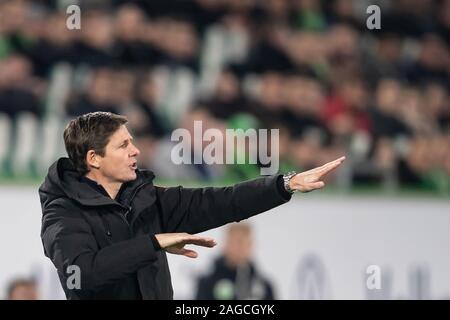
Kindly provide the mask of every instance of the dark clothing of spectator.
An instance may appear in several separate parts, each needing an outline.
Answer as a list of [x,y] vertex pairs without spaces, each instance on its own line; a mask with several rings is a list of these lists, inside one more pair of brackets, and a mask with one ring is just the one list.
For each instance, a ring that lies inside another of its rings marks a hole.
[[37,42],[30,50],[28,54],[29,54],[30,58],[33,63],[33,68],[35,75],[45,78],[49,76],[52,68],[54,65],[60,62],[67,62],[73,64],[76,60],[73,54],[73,50],[72,46],[57,46],[50,43],[44,40]]
[[75,117],[84,114],[98,111],[102,111],[115,113],[119,113],[118,107],[112,104],[98,104],[91,100],[88,96],[84,95],[79,100],[72,104],[68,106],[67,110],[67,114]]
[[319,132],[322,138],[322,143],[327,145],[330,141],[330,136],[331,134],[328,129],[321,120],[321,119],[312,115],[304,114],[305,115],[295,114],[289,110],[282,111],[282,117],[283,123],[287,124],[287,126],[294,137],[301,137],[306,134],[312,130]]
[[148,125],[146,129],[142,132],[139,134],[148,134],[155,137],[160,138],[169,133],[169,131],[163,123],[163,122],[155,111],[153,106],[151,106],[144,102],[142,102],[138,104],[140,108],[146,116]]
[[83,43],[77,43],[74,47],[75,63],[79,65],[84,64],[91,67],[109,67],[117,65],[118,61],[117,57],[112,52],[112,50],[101,50],[97,48],[92,47]]
[[243,113],[248,112],[246,101],[243,99],[238,98],[238,99],[225,100],[217,98],[203,102],[202,105],[205,105],[214,117],[225,120],[229,119],[232,116],[238,113]]
[[253,263],[249,263],[245,265],[237,267],[230,267],[226,262],[225,257],[220,257],[215,261],[214,268],[209,275],[200,278],[198,282],[198,286],[196,295],[196,299],[201,300],[246,300],[250,299],[263,300],[274,300],[274,294],[272,286],[258,271]]
[[19,113],[24,112],[30,112],[36,115],[40,115],[40,108],[38,100],[33,93],[27,90],[16,88],[12,88],[0,91],[0,112],[8,114],[12,118],[16,117]]
[[373,134],[376,138],[381,137],[394,138],[401,135],[408,136],[412,134],[411,131],[406,124],[396,117],[385,112],[375,107],[371,107],[369,113],[371,117],[372,128]]
[[153,49],[148,45],[142,42],[136,41],[129,42],[121,41],[117,41],[114,46],[114,51],[121,65],[130,66],[143,66],[141,65],[149,66],[154,64],[154,62],[158,60],[158,55],[157,51]]
[[274,46],[268,41],[262,41],[261,43],[251,50],[248,58],[247,69],[246,71],[249,72],[262,73],[266,71],[274,71],[287,72],[291,71],[296,68],[290,59],[285,52]]

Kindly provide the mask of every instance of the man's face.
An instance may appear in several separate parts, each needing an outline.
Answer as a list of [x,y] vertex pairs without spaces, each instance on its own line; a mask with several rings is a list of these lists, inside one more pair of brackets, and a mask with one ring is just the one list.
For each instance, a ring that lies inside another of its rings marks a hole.
[[227,236],[224,251],[225,256],[228,262],[235,266],[238,266],[247,263],[251,257],[252,249],[253,247],[251,234],[246,230],[232,230]]
[[35,286],[30,284],[24,284],[17,286],[12,292],[9,298],[9,300],[38,300],[38,295],[37,290]]
[[139,149],[136,148],[132,142],[132,138],[125,125],[122,125],[110,138],[110,140],[105,149],[105,153],[103,157],[99,156],[99,173],[110,182],[118,182],[122,183],[136,179],[137,160],[136,158],[140,153]]

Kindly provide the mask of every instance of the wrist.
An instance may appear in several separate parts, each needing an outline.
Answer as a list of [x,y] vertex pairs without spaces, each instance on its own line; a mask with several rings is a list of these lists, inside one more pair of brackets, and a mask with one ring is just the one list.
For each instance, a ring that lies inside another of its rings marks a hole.
[[161,250],[162,248],[156,236],[156,235],[151,234],[150,237],[150,239],[155,250],[156,251]]
[[284,186],[285,190],[291,194],[292,194],[298,190],[294,188],[292,178],[298,174],[292,170],[291,172],[289,172],[284,175],[283,176]]

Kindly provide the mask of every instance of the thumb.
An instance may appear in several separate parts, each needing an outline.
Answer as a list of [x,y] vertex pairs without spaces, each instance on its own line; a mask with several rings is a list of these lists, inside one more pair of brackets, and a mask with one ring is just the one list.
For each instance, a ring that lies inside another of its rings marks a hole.
[[311,183],[310,185],[312,189],[312,190],[319,189],[323,188],[325,185],[326,184],[322,181],[318,181],[318,182]]

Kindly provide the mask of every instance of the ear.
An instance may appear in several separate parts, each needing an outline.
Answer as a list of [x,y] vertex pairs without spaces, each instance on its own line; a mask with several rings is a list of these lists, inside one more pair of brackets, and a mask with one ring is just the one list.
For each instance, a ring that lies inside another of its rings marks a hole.
[[89,150],[87,153],[86,158],[86,162],[88,166],[88,167],[92,167],[96,169],[99,169],[100,167],[99,157],[95,152],[94,150]]

